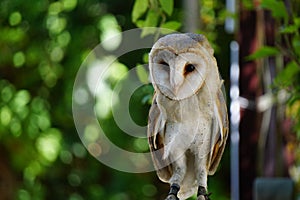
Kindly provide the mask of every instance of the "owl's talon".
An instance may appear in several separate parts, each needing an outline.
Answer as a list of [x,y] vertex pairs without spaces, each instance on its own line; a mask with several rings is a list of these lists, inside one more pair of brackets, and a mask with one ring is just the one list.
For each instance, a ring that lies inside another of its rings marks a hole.
[[169,194],[165,200],[179,200],[179,198],[173,194]]
[[177,196],[178,192],[180,188],[180,186],[178,184],[174,183],[170,186],[170,190],[168,195],[166,199],[164,200],[179,200],[179,198]]
[[197,200],[212,200],[208,197],[212,194],[210,192],[209,194],[201,195],[200,194],[197,198]]
[[206,189],[204,187],[200,186],[198,188],[197,196],[197,200],[210,200],[209,196],[213,193],[207,193]]

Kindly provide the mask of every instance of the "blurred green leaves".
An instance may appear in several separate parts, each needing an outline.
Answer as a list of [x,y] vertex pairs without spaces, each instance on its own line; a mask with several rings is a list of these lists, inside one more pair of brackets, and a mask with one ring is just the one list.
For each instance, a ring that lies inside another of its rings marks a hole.
[[[124,29],[131,26],[130,22],[131,8],[128,2],[118,1],[68,0],[37,0],[30,2],[14,0],[2,0],[0,4],[0,115],[0,147],[3,152],[0,157],[0,167],[9,166],[9,171],[14,175],[15,187],[10,189],[14,192],[10,199],[52,199],[54,195],[56,199],[117,199],[121,198],[136,199],[154,199],[156,187],[148,183],[156,176],[125,175],[104,166],[89,154],[81,142],[74,127],[71,108],[72,89],[76,73],[81,63],[92,49],[101,42],[121,32],[121,23]],[[110,114],[110,108],[98,94],[95,110],[104,108],[109,109],[98,118],[115,138],[126,146],[132,146],[131,150],[144,151],[148,148],[146,139],[142,140],[124,137],[121,131],[111,127],[116,126]],[[110,93],[118,82],[130,68],[120,61],[113,64],[107,74],[106,80],[107,88]],[[134,116],[144,122],[148,119],[146,115],[149,104],[140,99],[134,102],[142,106],[134,110]],[[100,138],[92,127],[87,127],[84,136],[86,140],[93,141]],[[103,46],[109,51],[116,49],[120,43],[122,38],[114,39],[114,47],[111,43]],[[106,149],[95,145],[87,147],[90,152],[97,155]],[[136,56],[132,59],[127,59],[127,63],[133,63],[132,67],[143,59]],[[152,192],[138,192],[145,184]],[[131,183],[133,176],[136,182],[135,186],[128,188]],[[140,108],[144,110],[142,114],[138,114]],[[142,92],[138,98],[144,98]],[[120,12],[119,5],[123,8]]]
[[[154,173],[142,174],[127,174],[115,171],[103,165],[88,153],[87,149],[94,155],[100,155],[102,151],[106,151],[105,146],[92,145],[87,147],[83,146],[75,129],[72,117],[72,90],[76,74],[82,62],[93,48],[101,42],[135,25],[139,27],[152,26],[171,29],[170,32],[163,31],[159,34],[166,34],[181,28],[182,14],[181,8],[175,5],[176,1],[170,0],[105,1],[85,0],[34,0],[30,2],[15,0],[1,0],[0,6],[0,147],[3,153],[0,157],[0,165],[4,164],[8,166],[15,184],[13,199],[25,200],[30,199],[62,199],[109,199],[134,199],[153,200],[159,198],[163,189],[156,185],[158,181]],[[123,58],[115,62],[107,72],[105,79],[105,88],[95,98],[96,103],[95,107],[101,124],[115,143],[131,151],[144,152],[148,150],[147,139],[130,137],[118,129],[111,115],[111,106],[122,106],[122,102],[117,99],[113,102],[106,102],[102,95],[111,95],[114,88],[130,68],[146,61],[149,54],[144,53],[139,55],[134,53],[132,58]],[[152,100],[153,88],[149,83],[147,70],[139,66],[135,71],[139,81],[145,85],[136,90],[130,100],[129,110],[132,118],[137,124],[146,125],[149,106]],[[84,140],[95,141],[99,140],[99,135],[93,126],[88,126],[84,132]],[[103,45],[107,51],[112,51],[118,47],[122,38],[117,38],[113,44]],[[79,100],[85,101],[91,91],[78,91]],[[143,32],[143,36],[154,33],[149,29]],[[91,74],[98,78],[98,74],[93,70]]]
[[11,13],[9,17],[9,22],[11,26],[15,26],[19,24],[20,24],[20,23],[22,19],[22,14],[21,16],[20,12],[16,11],[12,13]]
[[[178,30],[181,26],[181,21],[180,23],[177,18],[176,22],[173,18],[172,22],[168,22],[168,17],[171,18],[173,14],[174,8],[174,0],[135,0],[135,1],[132,12],[132,20],[137,26],[138,27],[143,28],[143,32],[142,32],[141,36],[144,37],[150,34],[166,34],[174,32]],[[153,28],[152,30],[151,27],[159,27],[169,29],[168,31],[162,29],[160,33],[155,33]]]
[[[54,162],[57,158],[61,149],[61,141],[62,137],[60,131],[56,129],[53,128],[48,130],[38,137],[36,144],[37,149],[41,156],[48,162]],[[46,117],[44,120],[46,120],[47,121]]]
[[168,15],[171,16],[173,12],[174,4],[174,0],[159,0],[159,2],[163,11]]
[[292,118],[294,122],[293,126],[299,140],[300,137],[300,123],[298,119],[300,118],[300,110],[299,106],[300,98],[300,49],[300,18],[299,14],[300,8],[296,1],[291,1],[285,4],[284,2],[275,0],[263,0],[260,5],[263,8],[270,11],[278,27],[276,37],[276,46],[271,47],[269,46],[263,46],[251,55],[246,58],[247,60],[260,59],[270,57],[270,56],[277,57],[277,61],[284,58],[284,61],[278,62],[276,64],[280,63],[277,67],[278,72],[276,77],[274,80],[272,87],[278,93],[283,92],[287,98],[286,115]]
[[278,54],[279,54],[279,50],[277,48],[269,46],[263,46],[252,54],[247,57],[246,59],[248,60],[252,60],[264,58],[270,56],[274,56]]
[[147,11],[148,5],[148,0],[136,0],[133,7],[132,14],[132,20],[133,22],[137,22],[138,19]]
[[262,0],[261,5],[261,7],[267,9],[271,11],[272,15],[275,19],[282,19],[286,20],[288,19],[288,15],[287,10],[283,1],[273,0]]
[[274,84],[278,87],[283,88],[288,90],[291,89],[290,86],[297,86],[298,78],[298,76],[300,72],[300,67],[294,62],[289,62],[282,71],[277,75],[275,81],[274,79]]

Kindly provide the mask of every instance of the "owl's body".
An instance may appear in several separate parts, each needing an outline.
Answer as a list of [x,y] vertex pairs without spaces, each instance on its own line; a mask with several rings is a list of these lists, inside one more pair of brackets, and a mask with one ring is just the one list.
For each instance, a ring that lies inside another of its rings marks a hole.
[[[215,58],[213,56],[213,51],[206,40],[202,35],[188,34],[173,34],[161,38],[153,47],[150,54],[149,66],[151,78],[155,89],[155,93],[152,106],[149,113],[148,135],[149,143],[157,173],[160,179],[171,184],[171,188],[170,193],[167,199],[171,199],[178,194],[180,199],[185,199],[191,196],[197,191],[197,187],[205,188],[205,193],[207,186],[207,176],[214,173],[220,161],[226,142],[228,125],[226,105],[222,92],[223,81],[220,79]],[[198,189],[199,199],[204,198],[206,194],[200,194]]]

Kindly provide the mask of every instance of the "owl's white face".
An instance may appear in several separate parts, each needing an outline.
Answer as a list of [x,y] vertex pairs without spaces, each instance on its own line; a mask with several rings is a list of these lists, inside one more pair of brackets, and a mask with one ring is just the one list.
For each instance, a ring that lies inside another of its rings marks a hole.
[[171,99],[176,100],[181,100],[189,97],[197,93],[201,88],[204,83],[205,79],[207,75],[208,61],[206,56],[202,56],[198,51],[192,50],[179,53],[175,53],[172,49],[165,48],[155,50],[150,57],[150,72],[152,79],[153,83],[161,93]]

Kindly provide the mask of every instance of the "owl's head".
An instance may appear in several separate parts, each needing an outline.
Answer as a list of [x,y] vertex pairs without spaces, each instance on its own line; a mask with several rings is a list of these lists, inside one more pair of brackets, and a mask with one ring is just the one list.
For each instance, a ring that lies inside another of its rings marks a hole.
[[213,54],[213,50],[204,36],[199,34],[193,34],[190,33],[186,34],[170,34],[159,39],[153,46],[149,56],[149,67],[151,80],[156,90],[158,90],[164,95],[173,100],[181,100],[189,97],[195,94],[200,90],[204,83],[210,68],[214,68],[216,64]]

